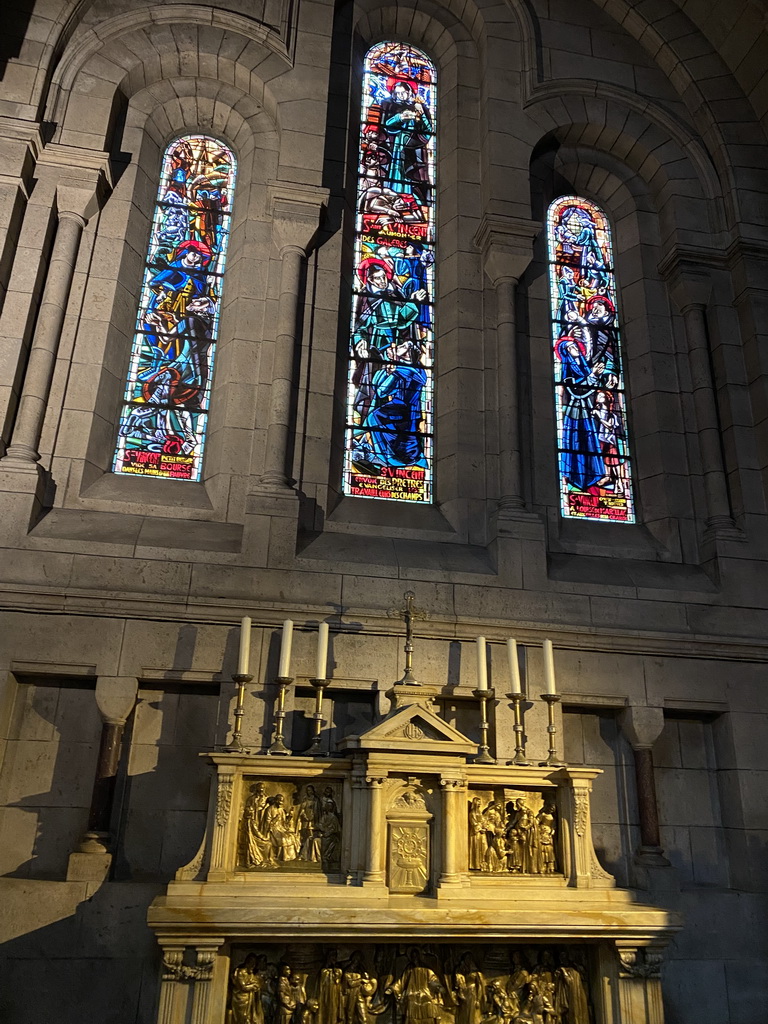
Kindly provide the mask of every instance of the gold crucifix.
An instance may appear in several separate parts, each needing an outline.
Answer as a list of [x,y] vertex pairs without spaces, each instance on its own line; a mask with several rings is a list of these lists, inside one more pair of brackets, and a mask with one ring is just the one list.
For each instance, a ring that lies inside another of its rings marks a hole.
[[412,657],[414,648],[413,637],[413,625],[415,620],[428,618],[426,612],[414,606],[415,593],[409,590],[404,593],[404,606],[391,608],[388,613],[392,617],[402,618],[405,622],[406,632],[406,641],[404,646],[405,658],[405,673],[399,683],[409,685],[420,685],[412,673]]

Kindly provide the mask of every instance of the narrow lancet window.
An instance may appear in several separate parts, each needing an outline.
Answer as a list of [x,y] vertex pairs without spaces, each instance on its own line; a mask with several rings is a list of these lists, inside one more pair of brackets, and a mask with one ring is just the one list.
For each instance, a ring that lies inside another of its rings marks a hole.
[[602,211],[590,201],[570,195],[557,199],[549,208],[547,220],[559,477],[561,515],[568,518],[633,523],[635,519],[629,449],[624,375],[618,319],[618,305],[609,222]]
[[218,332],[223,278],[229,236],[236,163],[233,153],[220,140],[194,133],[174,140],[165,151],[145,268],[113,467],[115,473],[196,481],[200,480],[209,409],[215,346]]
[[434,301],[435,291],[435,184],[436,78],[434,64],[418,49],[399,42],[381,42],[368,50],[364,65],[354,253],[354,289],[349,360],[343,489],[347,495],[426,503],[432,501],[433,479]]

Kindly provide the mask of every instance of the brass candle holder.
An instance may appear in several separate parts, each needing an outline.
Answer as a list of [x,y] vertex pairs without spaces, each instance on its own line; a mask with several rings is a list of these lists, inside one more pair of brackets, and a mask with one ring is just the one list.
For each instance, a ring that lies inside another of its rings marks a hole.
[[522,710],[522,704],[526,697],[522,692],[513,692],[510,696],[513,702],[514,718],[514,723],[513,727],[515,735],[515,757],[508,763],[519,766],[526,766],[530,764],[526,757],[523,719]]
[[240,752],[244,749],[241,736],[242,732],[242,720],[245,714],[244,709],[245,689],[247,684],[253,679],[252,674],[235,674],[232,679],[238,688],[236,706],[234,712],[234,723],[232,739],[228,749]]
[[328,680],[324,678],[312,678],[309,681],[315,691],[315,710],[313,716],[313,737],[310,745],[305,752],[307,756],[326,756],[324,752],[320,750],[321,744],[321,733],[324,722],[322,710],[322,704],[325,687],[328,685]]
[[488,742],[488,734],[489,724],[488,719],[487,704],[489,700],[494,699],[496,692],[492,689],[475,689],[472,694],[479,699],[481,706],[481,721],[480,725],[481,735],[481,742],[478,755],[474,759],[474,763],[487,764],[492,764],[496,763],[495,759],[490,754]]
[[549,737],[549,745],[548,758],[544,761],[540,762],[540,766],[545,767],[562,767],[566,763],[558,758],[556,746],[556,730],[554,709],[556,704],[561,698],[559,694],[549,692],[541,694],[542,699],[547,703],[548,711],[548,723],[547,730]]
[[272,742],[266,754],[277,755],[290,755],[291,751],[286,747],[283,738],[283,728],[286,715],[285,708],[285,692],[289,684],[293,682],[293,677],[287,677],[277,676],[276,681],[278,688],[275,705],[274,716],[275,724]]

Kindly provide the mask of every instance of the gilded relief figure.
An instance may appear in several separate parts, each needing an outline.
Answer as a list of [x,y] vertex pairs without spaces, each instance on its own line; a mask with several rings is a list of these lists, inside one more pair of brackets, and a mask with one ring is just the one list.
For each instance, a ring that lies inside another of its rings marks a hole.
[[338,869],[341,849],[341,821],[336,802],[334,787],[327,786],[321,799],[314,785],[309,784],[302,788],[292,783],[267,783],[258,780],[252,784],[243,809],[240,837],[241,864],[247,869],[265,869],[278,870],[290,867],[297,869],[331,870]]
[[556,836],[556,809],[553,800],[543,800],[539,793],[523,797],[519,796],[505,802],[497,797],[484,804],[480,796],[471,797],[469,807],[468,857],[470,870],[488,873],[509,873],[519,875],[552,874],[557,871]]
[[498,946],[477,945],[469,952],[450,945],[427,945],[423,947],[367,946],[338,948],[320,946],[302,962],[318,965],[307,969],[298,968],[281,947],[263,947],[271,952],[249,951],[235,960],[238,965],[232,974],[227,1024],[376,1024],[378,1017],[386,1024],[592,1024],[583,951],[576,947],[509,947],[509,968],[500,963]]
[[435,972],[424,964],[421,951],[416,947],[412,947],[408,954],[408,963],[399,979],[391,985],[387,991],[395,997],[399,1013],[398,1018],[405,1024],[429,1024],[438,1020],[440,1016],[440,997],[445,990]]

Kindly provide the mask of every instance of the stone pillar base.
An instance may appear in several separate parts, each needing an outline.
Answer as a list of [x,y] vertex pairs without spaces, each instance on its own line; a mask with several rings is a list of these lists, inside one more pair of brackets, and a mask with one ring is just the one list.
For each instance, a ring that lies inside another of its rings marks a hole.
[[7,539],[13,541],[21,541],[41,517],[44,506],[44,495],[47,481],[45,472],[37,462],[27,462],[7,456],[0,463],[0,519],[3,523]]
[[112,853],[92,853],[74,852],[69,854],[66,881],[91,882],[102,882],[107,880],[112,861]]

